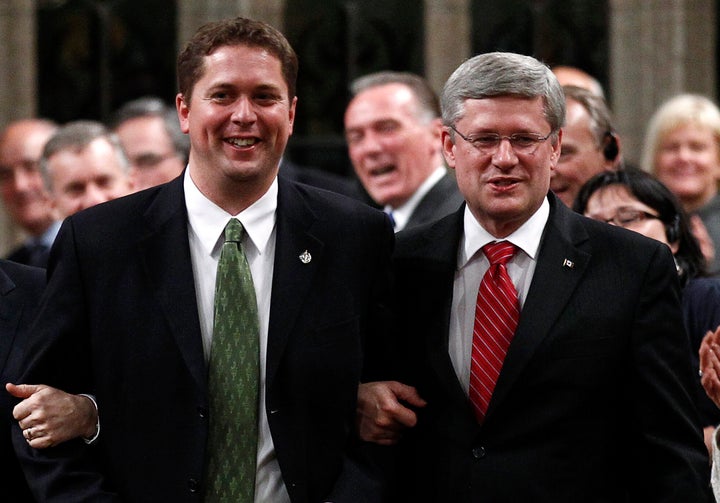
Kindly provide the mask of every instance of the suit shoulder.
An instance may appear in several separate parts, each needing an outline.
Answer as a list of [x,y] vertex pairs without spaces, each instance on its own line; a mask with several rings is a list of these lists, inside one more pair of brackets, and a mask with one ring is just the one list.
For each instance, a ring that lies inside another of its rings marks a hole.
[[311,209],[322,217],[335,217],[342,216],[351,220],[368,218],[382,220],[385,216],[383,212],[357,199],[335,192],[297,182],[286,182],[286,190],[295,190]]

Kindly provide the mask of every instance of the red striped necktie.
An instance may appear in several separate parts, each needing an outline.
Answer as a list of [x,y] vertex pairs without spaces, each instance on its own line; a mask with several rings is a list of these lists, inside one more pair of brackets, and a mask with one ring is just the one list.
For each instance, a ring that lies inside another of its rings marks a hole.
[[473,333],[473,339],[469,396],[478,421],[483,421],[508,348],[517,327],[520,312],[517,292],[507,272],[506,264],[516,252],[516,246],[506,241],[489,243],[482,248],[491,265],[483,277],[478,292]]

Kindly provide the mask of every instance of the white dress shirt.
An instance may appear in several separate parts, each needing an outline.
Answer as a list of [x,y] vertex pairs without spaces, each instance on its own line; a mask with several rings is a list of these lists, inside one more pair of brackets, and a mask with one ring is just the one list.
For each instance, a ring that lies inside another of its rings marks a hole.
[[467,394],[469,389],[471,354],[476,302],[481,279],[489,267],[489,261],[481,249],[485,245],[494,241],[509,241],[518,247],[518,251],[507,264],[508,273],[517,291],[521,310],[528,293],[537,262],[537,254],[544,229],[549,216],[549,204],[546,198],[538,210],[517,230],[505,238],[497,239],[485,230],[478,222],[466,205],[464,216],[464,230],[458,250],[457,268],[455,273],[449,330],[449,354],[459,381]]
[[253,279],[258,307],[260,355],[259,437],[258,442],[255,502],[290,503],[289,497],[282,478],[269,428],[265,406],[266,396],[265,384],[267,347],[271,292],[276,240],[275,228],[278,190],[276,179],[266,193],[257,201],[238,215],[230,215],[203,195],[191,179],[190,170],[185,170],[184,187],[189,224],[188,228],[189,240],[205,360],[209,360],[213,329],[215,283],[217,268],[221,250],[223,231],[230,218],[238,218],[245,229],[242,245],[245,251]]

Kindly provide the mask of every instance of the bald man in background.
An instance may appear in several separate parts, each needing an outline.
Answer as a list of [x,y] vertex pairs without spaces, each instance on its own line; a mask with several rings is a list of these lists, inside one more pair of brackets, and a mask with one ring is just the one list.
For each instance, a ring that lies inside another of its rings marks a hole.
[[57,125],[50,120],[32,118],[18,120],[10,123],[0,134],[0,196],[11,221],[27,235],[27,239],[17,247],[11,250],[7,258],[12,261],[34,266],[46,267],[49,250],[59,229],[58,216],[52,205],[39,168],[39,162],[44,145],[57,129]]
[[605,98],[605,95],[603,87],[597,78],[586,72],[576,67],[563,65],[559,65],[552,68],[552,70],[561,86],[571,85],[587,89],[596,95]]

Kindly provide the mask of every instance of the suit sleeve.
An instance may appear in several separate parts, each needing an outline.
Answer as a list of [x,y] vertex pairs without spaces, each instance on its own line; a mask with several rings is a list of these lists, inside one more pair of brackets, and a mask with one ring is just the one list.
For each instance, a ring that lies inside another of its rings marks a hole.
[[[372,380],[384,372],[391,352],[390,315],[390,298],[392,291],[391,256],[394,245],[394,232],[387,220],[380,231],[369,241],[377,252],[374,268],[367,273],[372,274],[368,308],[363,325],[363,361],[363,381]],[[385,477],[391,465],[393,448],[380,446],[359,440],[355,427],[354,412],[349,421],[353,432],[344,462],[342,471],[328,500],[333,503],[375,503],[384,501],[387,481]]]
[[[82,272],[75,245],[72,221],[68,221],[62,227],[52,252],[48,270],[48,285],[42,300],[38,316],[28,337],[27,351],[23,363],[24,372],[21,379],[22,383],[47,384],[72,393],[93,393],[90,358],[90,343],[88,333],[85,296],[81,280]],[[87,445],[79,438],[49,449],[35,450],[28,446],[17,423],[13,421],[13,444],[34,495],[39,501],[116,501],[116,497],[102,490],[102,477],[93,464],[92,456],[93,448]]]
[[692,373],[687,355],[690,351],[689,342],[683,326],[677,275],[669,272],[675,269],[667,247],[659,245],[645,273],[631,339],[631,359],[627,402],[633,409],[628,418],[628,438],[632,439],[628,449],[630,501],[676,502],[681,501],[712,501],[709,489],[709,467],[698,416],[692,396]]

